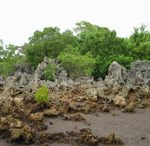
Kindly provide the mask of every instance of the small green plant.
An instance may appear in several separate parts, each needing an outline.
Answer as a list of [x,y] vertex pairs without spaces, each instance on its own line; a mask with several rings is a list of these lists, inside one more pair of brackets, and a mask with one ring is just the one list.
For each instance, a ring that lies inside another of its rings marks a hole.
[[43,74],[45,79],[47,80],[54,81],[55,79],[56,69],[56,65],[51,63],[51,61],[46,68],[44,70]]
[[39,104],[47,103],[49,100],[49,92],[48,88],[44,85],[42,85],[37,91],[34,96],[35,96],[35,101]]
[[2,77],[7,77],[8,76],[12,73],[13,73],[15,69],[14,69],[13,65],[9,64],[11,63],[4,62],[0,62],[0,75],[4,76]]

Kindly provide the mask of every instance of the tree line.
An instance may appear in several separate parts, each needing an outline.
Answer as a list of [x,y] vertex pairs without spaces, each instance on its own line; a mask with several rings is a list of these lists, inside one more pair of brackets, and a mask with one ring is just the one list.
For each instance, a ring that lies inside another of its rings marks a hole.
[[[16,46],[11,44],[4,46],[2,40],[0,43],[0,74],[6,77],[15,71],[15,65],[20,64],[29,64],[35,69],[40,62],[42,62],[45,56],[52,59],[56,59],[67,71],[69,76],[74,77],[84,76],[88,76],[92,75],[96,80],[100,77],[104,77],[107,73],[108,67],[112,61],[116,61],[125,67],[129,68],[132,61],[138,60],[150,60],[150,32],[147,30],[145,24],[138,28],[134,28],[134,32],[130,36],[126,38],[118,37],[116,31],[108,28],[95,25],[85,21],[80,22],[76,23],[76,27],[72,30],[67,30],[62,33],[58,27],[49,27],[45,28],[41,31],[37,30],[33,34],[29,39],[29,42],[24,44],[20,49]],[[55,68],[53,67],[49,67],[46,72],[55,72],[50,70]]]

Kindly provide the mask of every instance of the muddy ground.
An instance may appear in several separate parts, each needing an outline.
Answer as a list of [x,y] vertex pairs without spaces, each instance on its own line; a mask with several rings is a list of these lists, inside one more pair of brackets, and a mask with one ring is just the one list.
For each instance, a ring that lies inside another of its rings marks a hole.
[[[77,132],[84,128],[90,128],[92,131],[93,135],[100,136],[106,136],[110,134],[110,133],[114,133],[123,141],[125,146],[149,146],[150,144],[150,109],[148,108],[146,109],[136,109],[136,113],[123,113],[119,110],[114,110],[109,113],[104,113],[100,112],[91,114],[81,114],[83,118],[78,121],[77,121],[73,119],[68,119],[61,116],[59,117],[50,118],[46,118],[45,122],[48,127],[47,131],[50,133],[57,133],[61,132],[66,133],[64,132],[72,131]],[[48,144],[50,146],[73,146],[73,144],[59,143],[54,142],[56,143]],[[17,144],[11,144],[6,142],[6,141],[1,139],[0,142],[0,146],[17,146]],[[103,146],[104,144],[99,143],[98,146]],[[40,144],[43,146],[47,146],[46,143],[44,144]],[[66,117],[71,117],[68,115],[66,115]],[[31,146],[35,146],[35,144],[33,145],[29,145]],[[19,144],[23,146],[25,145]]]

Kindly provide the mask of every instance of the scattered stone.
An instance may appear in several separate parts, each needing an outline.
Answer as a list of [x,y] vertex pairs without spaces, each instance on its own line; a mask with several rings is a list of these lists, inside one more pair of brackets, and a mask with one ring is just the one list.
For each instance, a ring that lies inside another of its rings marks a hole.
[[43,112],[45,116],[51,117],[56,116],[57,116],[61,113],[59,111],[54,108],[50,109],[43,110],[45,111]]
[[29,144],[33,142],[34,140],[35,142],[35,133],[34,129],[29,126],[21,121],[18,120],[13,118],[14,117],[8,116],[6,117],[4,117],[0,118],[0,131],[3,131],[3,133],[1,134],[5,135],[5,134],[8,136],[6,137],[10,139],[10,141],[18,143],[18,142],[26,144]]
[[31,114],[30,114],[29,118],[30,120],[35,122],[39,122],[43,121],[44,117],[43,118],[44,113],[38,112],[37,113]]
[[150,99],[143,99],[141,103],[144,107],[146,107],[150,106]]
[[33,143],[31,142],[35,141],[35,132],[32,128],[27,125],[24,126],[24,127],[20,129],[16,128],[10,129],[10,137],[11,141],[16,142],[16,143],[19,142],[27,144]]
[[135,105],[137,105],[133,102],[130,102],[123,110],[123,112],[135,112]]
[[80,134],[79,138],[81,145],[82,143],[90,146],[97,146],[98,144],[98,137],[94,136],[91,132],[91,130],[87,128],[88,129],[82,129],[80,130]]
[[52,142],[57,142],[58,140],[58,142],[64,139],[65,139],[66,135],[62,132],[58,133],[55,133],[49,134],[49,140]]
[[112,116],[119,116],[119,113],[112,113]]
[[39,143],[43,143],[48,142],[49,138],[48,139],[49,135],[47,132],[41,132],[38,137]]
[[123,145],[124,143],[120,138],[116,137],[117,136],[113,133],[114,134],[111,134],[106,137],[101,137],[99,138],[99,142],[104,144],[111,145],[109,144],[114,145]]
[[145,140],[147,138],[143,136],[142,138],[141,136],[141,140]]
[[49,146],[49,144],[44,144],[41,146]]
[[94,88],[88,88],[90,89],[86,90],[86,94],[88,99],[92,101],[97,101],[97,90]]
[[110,107],[106,104],[105,103],[102,109],[103,112],[110,112]]
[[77,121],[86,121],[86,119],[79,113],[75,113],[77,114],[66,115],[62,116],[64,117],[64,120],[68,120]]
[[114,98],[113,102],[114,100],[114,104],[120,107],[125,107],[127,105],[126,100],[124,97],[118,95]]

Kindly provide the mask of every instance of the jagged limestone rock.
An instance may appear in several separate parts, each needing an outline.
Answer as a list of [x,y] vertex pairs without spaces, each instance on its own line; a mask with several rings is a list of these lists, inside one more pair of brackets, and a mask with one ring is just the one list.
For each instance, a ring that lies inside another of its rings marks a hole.
[[108,70],[108,74],[105,79],[106,84],[113,86],[115,83],[122,84],[127,84],[125,83],[129,80],[129,76],[127,72],[126,68],[125,68],[116,62],[114,60],[111,65],[110,65]]

